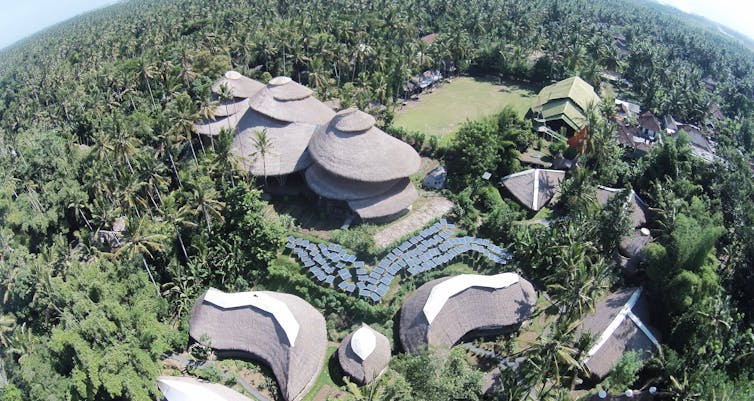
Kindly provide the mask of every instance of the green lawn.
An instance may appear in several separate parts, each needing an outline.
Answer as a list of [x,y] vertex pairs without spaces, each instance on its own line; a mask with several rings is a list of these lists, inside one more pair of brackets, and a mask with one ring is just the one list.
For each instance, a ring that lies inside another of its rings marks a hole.
[[536,95],[532,90],[516,84],[508,83],[499,85],[492,81],[478,78],[460,77],[428,94],[422,95],[418,101],[409,101],[407,106],[397,112],[394,124],[410,131],[421,131],[428,134],[443,136],[454,133],[465,120],[474,120],[494,113],[509,105],[522,114],[526,113]]
[[338,388],[341,386],[335,381],[342,382],[341,377],[334,380],[331,376],[331,372],[333,361],[332,362],[333,356],[337,350],[337,347],[329,346],[327,352],[324,366],[319,376],[311,389],[303,399],[303,401],[311,401],[315,399],[324,386],[329,386],[333,388]]

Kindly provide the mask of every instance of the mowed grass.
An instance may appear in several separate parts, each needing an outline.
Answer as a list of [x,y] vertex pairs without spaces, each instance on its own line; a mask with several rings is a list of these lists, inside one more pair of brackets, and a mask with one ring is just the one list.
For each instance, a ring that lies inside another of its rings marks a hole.
[[394,124],[410,131],[419,131],[432,135],[447,136],[453,133],[467,120],[474,120],[498,112],[509,104],[523,116],[531,105],[536,94],[532,89],[517,84],[509,83],[499,85],[494,81],[480,78],[464,77],[454,78],[451,83],[444,84],[432,93],[421,95],[418,101],[409,101],[407,105],[397,112]]

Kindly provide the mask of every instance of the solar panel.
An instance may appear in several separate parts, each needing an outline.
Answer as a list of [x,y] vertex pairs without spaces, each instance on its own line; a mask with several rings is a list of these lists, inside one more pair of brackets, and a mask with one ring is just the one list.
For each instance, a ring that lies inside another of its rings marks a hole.
[[328,284],[332,284],[334,281],[335,277],[332,275],[328,275],[325,280],[326,283]]
[[346,269],[340,269],[338,272],[339,276],[344,280],[350,279],[352,276],[350,272]]
[[364,266],[366,264],[362,261],[356,261],[354,264],[354,265],[356,268],[360,268]]
[[380,280],[383,284],[388,285],[392,282],[393,278],[393,276],[383,276],[381,280]]
[[372,293],[368,296],[375,302],[379,302],[381,298],[378,294],[374,293]]
[[345,290],[348,286],[348,283],[344,281],[341,281],[338,285],[338,286],[341,290]]
[[352,283],[348,283],[346,290],[346,291],[350,293],[354,291],[356,287],[356,285]]

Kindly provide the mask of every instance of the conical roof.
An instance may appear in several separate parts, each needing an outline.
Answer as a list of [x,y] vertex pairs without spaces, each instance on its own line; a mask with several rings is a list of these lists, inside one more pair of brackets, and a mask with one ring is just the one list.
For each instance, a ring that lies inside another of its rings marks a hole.
[[309,149],[314,159],[322,168],[337,176],[365,182],[382,182],[407,177],[415,173],[420,168],[420,158],[417,152],[409,145],[387,134],[374,126],[374,118],[365,113],[354,108],[350,108],[337,113],[328,125],[320,127],[313,135],[309,145]]
[[347,374],[360,384],[368,384],[381,375],[387,367],[391,357],[390,343],[387,337],[376,331],[364,323],[361,328],[350,334],[341,344],[338,350],[338,359],[343,370]]
[[348,201],[349,207],[363,219],[375,219],[393,216],[406,210],[418,199],[419,195],[410,180],[399,180],[396,185],[386,192],[370,198]]
[[[307,148],[310,139],[317,126],[313,124],[303,123],[288,123],[269,118],[250,109],[243,117],[238,125],[240,133],[236,136],[231,147],[231,151],[237,158],[241,168],[256,176],[274,176],[288,174],[305,169],[313,163]],[[269,144],[264,158],[259,154],[256,142],[257,132],[266,131],[267,140]]]
[[217,96],[213,96],[218,103],[213,112],[216,117],[222,117],[240,113],[245,112],[249,106],[247,98],[242,98],[240,99],[236,98],[221,100]]
[[320,124],[326,124],[332,117],[334,113],[330,108],[312,96],[311,90],[287,77],[275,77],[265,87],[257,92],[249,101],[251,109],[274,119],[285,122],[300,122]]
[[306,180],[310,188],[319,195],[329,199],[346,200],[356,200],[375,197],[388,191],[402,181],[404,186],[408,183],[409,179],[405,178],[381,182],[365,182],[352,180],[334,175],[328,172],[318,165],[315,164],[306,170]]
[[221,79],[211,86],[212,93],[221,94],[223,84],[230,90],[232,97],[237,98],[249,98],[253,96],[265,86],[262,83],[247,77],[235,71],[227,71]]
[[236,127],[243,114],[241,113],[237,113],[226,117],[221,117],[215,120],[208,123],[200,124],[195,124],[196,131],[200,134],[214,136],[219,135],[221,129],[227,129],[233,131]]

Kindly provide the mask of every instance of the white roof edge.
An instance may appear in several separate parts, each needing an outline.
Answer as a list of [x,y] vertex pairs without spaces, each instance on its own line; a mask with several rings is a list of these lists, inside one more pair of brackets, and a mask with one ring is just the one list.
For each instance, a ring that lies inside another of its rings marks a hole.
[[362,327],[355,331],[351,338],[350,345],[355,354],[363,361],[364,361],[373,353],[376,348],[376,336],[373,330],[367,324],[362,324]]
[[474,287],[500,289],[508,287],[519,282],[520,277],[515,273],[508,272],[490,276],[471,274],[463,274],[455,276],[436,285],[432,289],[423,308],[423,312],[428,322],[431,324],[449,299],[455,295],[469,288]]
[[208,388],[197,383],[163,376],[157,379],[157,386],[167,401],[227,401],[226,398]]
[[284,331],[291,347],[295,346],[296,339],[299,332],[300,326],[297,320],[288,307],[286,303],[275,298],[263,292],[253,291],[234,293],[228,293],[212,288],[208,288],[203,300],[224,309],[235,308],[247,306],[251,306],[271,314],[276,322]]
[[629,299],[616,316],[602,333],[595,344],[591,347],[587,353],[587,357],[582,361],[585,363],[598,352],[603,345],[611,338],[617,328],[622,324],[626,317],[630,318],[658,349],[661,349],[660,343],[647,327],[641,322],[640,318],[633,314],[632,309],[640,297],[644,288],[640,287],[636,290],[635,290]]

